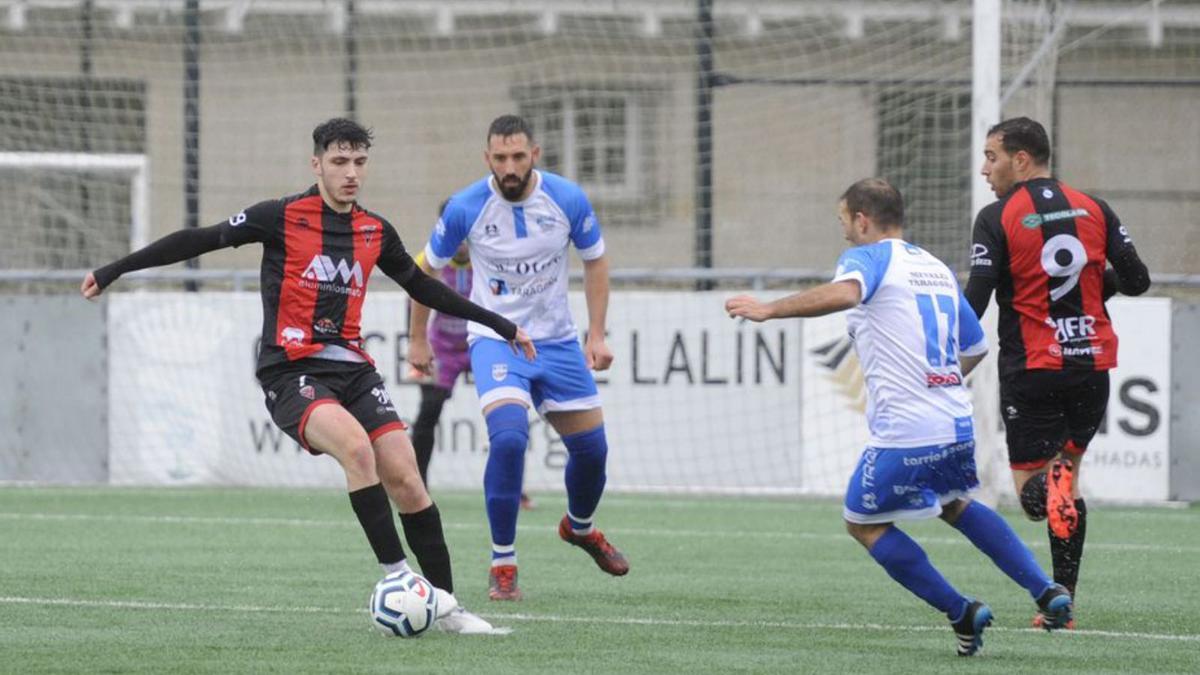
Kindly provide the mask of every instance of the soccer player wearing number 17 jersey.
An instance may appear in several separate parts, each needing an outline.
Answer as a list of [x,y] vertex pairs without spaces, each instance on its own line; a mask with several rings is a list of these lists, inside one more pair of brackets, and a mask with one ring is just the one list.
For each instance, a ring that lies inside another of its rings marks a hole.
[[962,378],[986,355],[987,345],[978,321],[949,268],[928,252],[903,240],[903,203],[899,192],[883,179],[869,178],[854,183],[841,197],[838,213],[846,239],[855,245],[841,256],[832,282],[765,304],[747,295],[732,298],[724,305],[730,316],[762,321],[775,318],[814,317],[850,309],[846,322],[866,379],[870,440],[851,478],[845,497],[843,515],[848,531],[897,582],[947,616],[957,636],[959,656],[974,655],[982,645],[982,633],[993,619],[989,606],[959,593],[930,562],[923,549],[894,524],[897,520],[940,518],[957,529],[1032,597],[1049,620],[1047,629],[1062,627],[1071,618],[1071,595],[1039,569],[1031,551],[997,513],[968,496],[977,487],[971,403]]

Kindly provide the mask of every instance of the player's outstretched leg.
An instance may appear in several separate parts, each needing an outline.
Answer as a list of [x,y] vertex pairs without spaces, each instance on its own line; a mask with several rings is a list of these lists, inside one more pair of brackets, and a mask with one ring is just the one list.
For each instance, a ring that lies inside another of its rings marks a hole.
[[[975,603],[955,590],[929,560],[924,550],[902,531],[891,524],[860,524],[847,521],[847,531],[868,549],[869,553],[891,577],[915,595],[946,615],[960,640],[959,654],[970,655],[976,652],[982,643],[982,631],[991,620],[991,610],[981,603]],[[973,646],[964,653],[962,643],[966,635]]]
[[522,596],[517,580],[517,562],[515,548],[515,540],[524,465],[524,455],[528,441],[528,421],[526,407],[517,403],[508,403],[495,408],[486,415],[490,445],[484,478],[485,501],[492,537],[492,561],[489,573],[489,598],[493,600],[519,600]]
[[950,520],[951,524],[963,534],[980,550],[991,558],[995,565],[1015,582],[1023,587],[1035,601],[1054,584],[1038,565],[1032,552],[998,513],[978,501],[966,501],[965,506],[957,507],[960,501],[946,506],[944,513],[951,515],[957,510],[957,517]]
[[559,523],[559,535],[564,541],[581,548],[590,555],[601,570],[616,577],[628,574],[629,564],[625,556],[607,541],[602,532],[593,525],[594,515],[602,495],[606,481],[607,446],[604,425],[598,427],[585,431],[564,435],[562,439],[568,451],[568,460],[565,471],[565,480],[568,498],[568,512]]

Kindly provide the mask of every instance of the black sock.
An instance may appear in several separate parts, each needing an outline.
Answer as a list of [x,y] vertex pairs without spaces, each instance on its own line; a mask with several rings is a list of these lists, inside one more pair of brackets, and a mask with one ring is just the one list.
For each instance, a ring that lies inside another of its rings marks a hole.
[[412,427],[411,439],[414,447],[419,469],[423,482],[428,485],[427,474],[435,439],[435,432],[443,406],[448,396],[448,392],[434,385],[421,385],[421,399],[417,418]]
[[400,515],[406,539],[416,558],[422,573],[434,586],[453,593],[453,583],[450,557],[444,536],[438,508],[435,503],[426,509],[415,513]]
[[1074,598],[1086,533],[1087,511],[1085,501],[1081,498],[1075,500],[1075,507],[1078,513],[1078,524],[1074,533],[1067,539],[1059,539],[1049,530],[1050,548],[1052,557],[1054,580],[1067,588]]
[[349,496],[352,507],[380,564],[385,565],[397,563],[405,559],[405,554],[391,514],[391,506],[386,492],[381,482],[376,484],[350,492]]

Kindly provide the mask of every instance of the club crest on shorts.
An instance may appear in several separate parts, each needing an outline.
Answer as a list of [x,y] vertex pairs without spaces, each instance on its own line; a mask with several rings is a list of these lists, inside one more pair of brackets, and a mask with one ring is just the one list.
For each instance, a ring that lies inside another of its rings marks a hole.
[[495,381],[503,381],[506,377],[508,373],[508,367],[506,363],[496,363],[492,365],[492,376]]
[[311,385],[305,385],[300,387],[299,394],[303,397],[310,400],[315,400],[315,388]]

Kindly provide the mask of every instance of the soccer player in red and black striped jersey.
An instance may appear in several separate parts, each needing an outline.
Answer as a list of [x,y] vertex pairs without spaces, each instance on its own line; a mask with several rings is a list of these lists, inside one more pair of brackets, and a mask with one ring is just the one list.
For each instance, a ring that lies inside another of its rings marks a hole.
[[359,325],[368,279],[376,266],[403,287],[413,299],[447,313],[485,324],[532,360],[536,353],[531,339],[511,321],[470,302],[417,268],[390,222],[359,205],[356,199],[366,176],[371,132],[352,120],[335,117],[313,130],[314,150],[311,165],[318,182],[302,194],[260,202],[215,226],[180,230],[87,275],[80,289],[85,298],[95,298],[121,275],[134,270],[174,263],[217,249],[251,243],[262,243],[261,288],[264,321],[257,371],[273,421],[312,454],[331,454],[345,471],[351,505],[381,566],[389,573],[409,568],[391,513],[389,499],[397,505],[407,541],[427,579],[441,590],[438,625],[449,632],[491,632],[491,624],[463,609],[454,598],[451,564],[438,509],[424,488],[411,443],[380,376],[363,346]]
[[[1050,141],[1041,123],[1021,116],[1003,121],[988,130],[982,171],[999,200],[980,210],[974,225],[970,275],[965,294],[977,314],[982,317],[994,290],[999,308],[1000,392],[1010,464],[1021,505],[1032,520],[1047,519],[1055,581],[1075,592],[1086,529],[1086,505],[1079,492],[1079,464],[1106,411],[1109,392],[1109,370],[1117,365],[1117,338],[1104,304],[1114,294],[1141,295],[1151,282],[1129,234],[1109,205],[1054,178],[1050,170]],[[1038,615],[1033,622],[1041,626],[1045,618]]]

